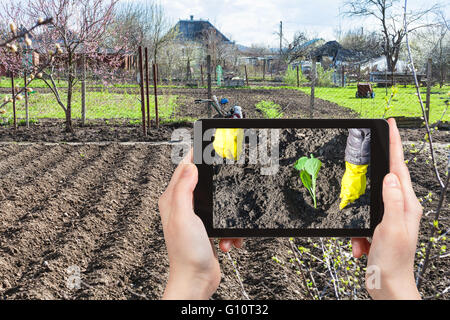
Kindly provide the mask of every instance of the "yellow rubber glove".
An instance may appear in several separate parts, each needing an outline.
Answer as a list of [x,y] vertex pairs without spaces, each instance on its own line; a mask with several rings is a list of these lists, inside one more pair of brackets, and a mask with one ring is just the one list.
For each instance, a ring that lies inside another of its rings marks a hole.
[[236,161],[239,160],[240,155],[241,155],[244,137],[244,129],[222,129],[218,128],[220,129],[216,129],[215,136],[213,143],[213,146],[216,153],[223,158],[232,159]]
[[340,208],[341,210],[351,203],[358,199],[359,197],[365,193],[366,187],[366,176],[368,165],[355,165],[350,163],[346,161],[346,170],[343,176],[341,186],[341,190],[340,199],[341,197]]

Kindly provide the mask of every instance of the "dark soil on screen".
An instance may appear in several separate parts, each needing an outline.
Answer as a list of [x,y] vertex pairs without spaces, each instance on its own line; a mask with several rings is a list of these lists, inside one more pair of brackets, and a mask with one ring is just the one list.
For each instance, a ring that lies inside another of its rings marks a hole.
[[[348,228],[360,229],[370,227],[370,189],[367,187],[366,193],[356,201],[342,210],[339,209],[341,182],[345,169],[345,150],[348,133],[347,129],[323,129],[319,130],[299,129],[280,130],[280,159],[278,172],[274,175],[261,175],[261,165],[252,165],[248,164],[238,165],[215,165],[214,170],[214,227],[219,228],[327,228],[335,229]],[[293,166],[296,160],[303,156],[309,157],[311,153],[323,163],[319,173],[316,190],[317,208],[314,208],[313,200],[309,193],[300,180],[299,173]],[[370,186],[370,178],[367,185]]]

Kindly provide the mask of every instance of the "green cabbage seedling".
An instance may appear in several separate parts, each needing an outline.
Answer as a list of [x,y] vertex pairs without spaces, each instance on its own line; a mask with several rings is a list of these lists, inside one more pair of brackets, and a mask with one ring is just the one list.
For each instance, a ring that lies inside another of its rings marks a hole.
[[300,177],[303,184],[308,190],[313,199],[314,203],[314,208],[317,208],[316,197],[315,188],[316,190],[316,183],[319,171],[322,164],[320,160],[316,158],[311,154],[310,158],[306,157],[302,157],[295,162],[294,168],[300,171]]

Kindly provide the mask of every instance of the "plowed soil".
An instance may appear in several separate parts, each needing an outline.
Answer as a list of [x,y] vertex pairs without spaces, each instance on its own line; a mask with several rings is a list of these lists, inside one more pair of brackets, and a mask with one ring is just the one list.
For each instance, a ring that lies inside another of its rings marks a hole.
[[[163,126],[159,132],[155,130],[146,138],[141,136],[139,125],[130,125],[119,122],[96,121],[85,127],[75,126],[75,135],[63,133],[63,121],[40,120],[39,124],[27,129],[21,126],[15,133],[10,127],[0,126],[0,143],[0,152],[0,299],[157,299],[161,297],[168,273],[167,255],[157,205],[158,199],[168,184],[174,168],[170,158],[171,146],[146,144],[122,144],[118,142],[149,141],[168,141],[176,125]],[[303,299],[309,297],[295,264],[288,239],[247,239],[243,249],[233,251],[230,256],[240,275],[244,288],[251,299]],[[405,152],[417,196],[424,199],[431,192],[431,202],[423,200],[424,214],[421,226],[418,251],[429,236],[439,195],[439,188],[431,166],[427,147],[419,154],[410,153],[410,149],[419,148],[424,130],[401,130],[402,140],[416,143],[415,148],[405,143]],[[231,104],[241,104],[249,117],[263,117],[254,107],[255,103],[263,99],[274,101],[282,106],[286,117],[306,117],[309,100],[299,92],[258,90],[226,90],[215,94],[230,98]],[[432,253],[432,262],[426,274],[422,293],[425,298],[450,299],[449,256],[435,248]],[[223,279],[213,299],[240,299],[244,297],[233,265],[226,255],[219,253]],[[194,104],[193,100],[205,97],[205,89],[186,91],[176,116],[204,117],[207,113],[204,105]],[[324,298],[335,298],[329,276],[320,260],[304,258]],[[437,159],[442,177],[447,170],[449,134],[443,131],[433,135],[438,144]],[[315,116],[326,118],[355,117],[347,110],[326,102],[319,104]],[[296,238],[295,245],[310,248],[312,255],[321,258],[320,239]],[[440,224],[441,236],[450,230],[448,201],[441,212]],[[362,289],[354,291],[357,298],[368,298],[367,291]],[[82,142],[78,145],[62,143],[48,146],[42,142]],[[82,144],[93,141],[113,141],[105,145]],[[81,279],[80,286],[74,285],[74,279]],[[441,240],[440,245],[449,245],[448,240]],[[14,142],[31,142],[37,143],[22,145]],[[359,283],[363,284],[363,272],[359,276]],[[189,129],[192,124],[181,124]],[[362,268],[365,264],[364,258],[360,263]]]

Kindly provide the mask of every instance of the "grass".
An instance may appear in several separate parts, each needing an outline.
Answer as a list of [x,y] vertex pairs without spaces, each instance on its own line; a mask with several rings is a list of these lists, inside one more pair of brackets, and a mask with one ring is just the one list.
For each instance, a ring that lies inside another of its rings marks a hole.
[[280,105],[273,103],[275,102],[262,100],[256,104],[255,107],[262,112],[265,118],[273,119],[274,118],[281,118],[283,115]]
[[[343,107],[348,108],[360,114],[362,118],[381,118],[385,111],[386,103],[385,98],[387,89],[374,87],[375,99],[364,99],[356,98],[355,94],[357,90],[356,85],[352,85],[344,88],[335,88],[315,87],[315,97],[332,102],[333,102]],[[416,94],[416,90],[414,86],[398,86],[398,92],[392,100],[391,109],[386,113],[386,117],[397,116],[419,117],[423,115]],[[444,86],[442,89],[436,86],[431,89],[430,118],[432,124],[440,119],[445,108],[445,100],[450,98],[448,94],[450,86]],[[422,86],[421,91],[422,99],[426,100],[426,88]],[[298,89],[310,95],[310,88],[304,87]],[[443,118],[444,121],[450,121],[450,111]],[[390,87],[388,90],[388,98],[391,93]]]
[[[352,110],[358,113],[363,118],[382,118],[386,104],[385,98],[386,94],[386,88],[374,87],[375,99],[362,99],[354,97],[357,90],[356,85],[350,85],[344,88],[340,87],[315,87],[315,97],[338,104],[338,105]],[[405,86],[397,86],[398,92],[392,101],[391,108],[386,114],[386,117],[396,116],[421,117],[422,113],[418,100],[415,87],[411,85]],[[432,87],[431,92],[430,117],[432,124],[440,119],[446,107],[445,101],[449,99],[450,85],[446,85],[441,88],[437,86]],[[256,87],[252,87],[252,89],[277,90],[285,89],[301,91],[309,95],[311,90],[311,87],[299,87],[286,85],[277,87],[268,86]],[[422,98],[425,102],[426,96],[426,87],[421,87],[421,92]],[[443,121],[450,121],[450,109],[443,118]],[[392,90],[388,87],[388,98]]]
[[[108,87],[121,88],[134,88],[139,89],[139,83],[108,83]],[[35,88],[47,88],[47,84],[41,79],[36,78],[31,82],[30,87]],[[0,77],[0,88],[11,88],[11,79],[8,77]],[[87,80],[87,87],[105,87],[103,83],[94,81]],[[182,85],[174,85],[171,84],[167,85],[158,85],[158,87],[163,88],[189,88],[188,86]],[[59,88],[67,88],[67,80],[60,80],[56,79],[55,81]],[[15,85],[24,86],[24,81],[23,77],[19,78],[15,78]],[[77,81],[75,85],[77,88],[81,87],[81,82]],[[151,84],[150,86],[152,89],[153,87]]]
[[[132,119],[137,119],[141,118],[141,107],[138,94],[121,94],[105,92],[88,92],[86,99],[87,112],[86,115],[87,119],[115,119],[119,118]],[[65,119],[65,114],[61,107],[60,107],[51,93],[38,93],[30,95],[29,106],[30,118],[38,119],[45,118],[50,118]],[[163,95],[158,97],[159,116],[161,120],[170,120],[177,107],[177,96],[173,95]],[[72,103],[72,118],[81,118],[81,93],[75,91]],[[17,118],[25,118],[25,113],[24,100],[16,102],[17,108]],[[6,113],[0,116],[7,119],[12,117],[12,103],[6,105]],[[155,113],[154,106],[154,96],[150,96],[150,116],[154,117]]]

